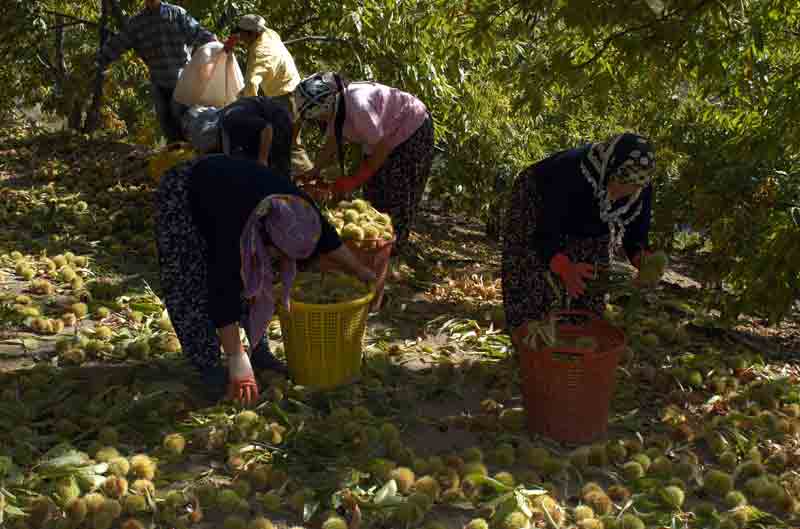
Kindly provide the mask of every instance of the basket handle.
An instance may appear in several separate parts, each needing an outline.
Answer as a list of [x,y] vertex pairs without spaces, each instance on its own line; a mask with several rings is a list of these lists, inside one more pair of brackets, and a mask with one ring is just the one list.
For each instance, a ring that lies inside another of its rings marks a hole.
[[[545,354],[549,361],[554,363],[571,364],[580,364],[586,359],[587,355],[585,352],[572,350],[567,347],[548,347],[541,349],[540,354]],[[568,357],[571,359],[565,359],[562,357]]]
[[548,314],[547,319],[554,319],[557,323],[562,319],[569,317],[575,317],[584,318],[584,326],[598,320],[602,320],[602,317],[596,313],[588,310],[582,310],[576,309],[574,310],[561,310],[553,311]]
[[572,349],[568,347],[548,346],[538,347],[531,349],[524,345],[524,340],[529,334],[527,325],[523,324],[518,327],[512,334],[512,342],[517,350],[524,348],[529,351],[540,355],[544,355],[552,362],[566,363],[565,360],[556,357],[560,355],[565,355],[577,357],[584,359],[587,355],[585,351],[580,351]]

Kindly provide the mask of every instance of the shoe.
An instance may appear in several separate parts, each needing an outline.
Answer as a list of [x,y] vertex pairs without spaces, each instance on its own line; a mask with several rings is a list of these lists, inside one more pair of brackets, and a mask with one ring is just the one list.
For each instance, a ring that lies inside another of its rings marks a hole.
[[284,375],[288,375],[289,371],[286,365],[272,354],[269,348],[269,340],[265,337],[253,348],[250,360],[253,369],[262,371],[269,370]]
[[203,385],[202,392],[207,399],[213,402],[218,402],[226,398],[229,379],[227,369],[221,366],[215,366],[215,367],[203,369],[200,374]]

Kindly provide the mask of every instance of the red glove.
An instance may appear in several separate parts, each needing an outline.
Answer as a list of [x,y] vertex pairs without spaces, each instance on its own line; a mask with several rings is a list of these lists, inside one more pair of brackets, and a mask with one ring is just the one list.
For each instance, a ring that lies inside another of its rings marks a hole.
[[357,172],[352,177],[342,178],[338,179],[332,189],[333,193],[346,193],[352,191],[366,182],[373,176],[374,173],[365,160],[360,166]]
[[550,269],[560,277],[566,288],[568,294],[572,297],[577,297],[583,294],[585,290],[585,280],[594,277],[594,267],[586,263],[572,263],[568,257],[561,253],[557,253],[551,260],[550,265]]
[[641,265],[642,257],[647,257],[652,256],[653,252],[646,250],[642,250],[629,259],[631,263],[637,270],[641,270]]
[[238,42],[239,38],[239,34],[233,34],[228,37],[224,43],[224,51],[229,52],[235,47]]
[[249,405],[253,404],[258,400],[259,394],[259,390],[258,385],[254,377],[250,376],[242,379],[236,379],[231,382],[228,387],[228,392],[227,396],[228,400],[238,401],[245,405]]

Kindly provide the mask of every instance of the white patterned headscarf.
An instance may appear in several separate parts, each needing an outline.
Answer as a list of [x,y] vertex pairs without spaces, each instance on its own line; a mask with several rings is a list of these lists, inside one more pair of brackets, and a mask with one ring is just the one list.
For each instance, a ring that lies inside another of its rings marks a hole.
[[[592,144],[587,150],[586,155],[581,162],[581,171],[594,190],[594,195],[598,202],[601,220],[609,225],[610,239],[609,248],[611,253],[621,243],[625,232],[625,226],[631,223],[641,214],[642,204],[638,200],[642,189],[649,184],[655,168],[655,156],[651,145],[645,138],[631,133],[625,133],[614,137],[605,142]],[[642,185],[641,189],[632,194],[624,205],[616,209],[612,209],[613,205],[609,198],[607,186],[609,182],[615,182]],[[636,208],[626,219],[622,219],[635,204]]]
[[294,95],[299,116],[307,120],[319,120],[331,114],[337,107],[337,96],[340,91],[337,85],[335,72],[320,72],[312,75],[301,81],[294,90]]

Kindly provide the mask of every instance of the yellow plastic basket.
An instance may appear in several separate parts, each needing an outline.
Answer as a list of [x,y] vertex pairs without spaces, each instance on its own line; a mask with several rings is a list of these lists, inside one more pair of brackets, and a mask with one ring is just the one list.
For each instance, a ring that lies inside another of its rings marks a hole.
[[[318,389],[328,389],[356,381],[360,377],[362,356],[362,343],[370,304],[375,294],[371,292],[364,296],[347,302],[331,304],[311,304],[292,300],[288,314],[282,306],[278,310],[284,347],[290,374],[295,383]],[[336,273],[336,281],[358,284],[358,279]],[[294,289],[302,288],[302,278],[297,279]]]

